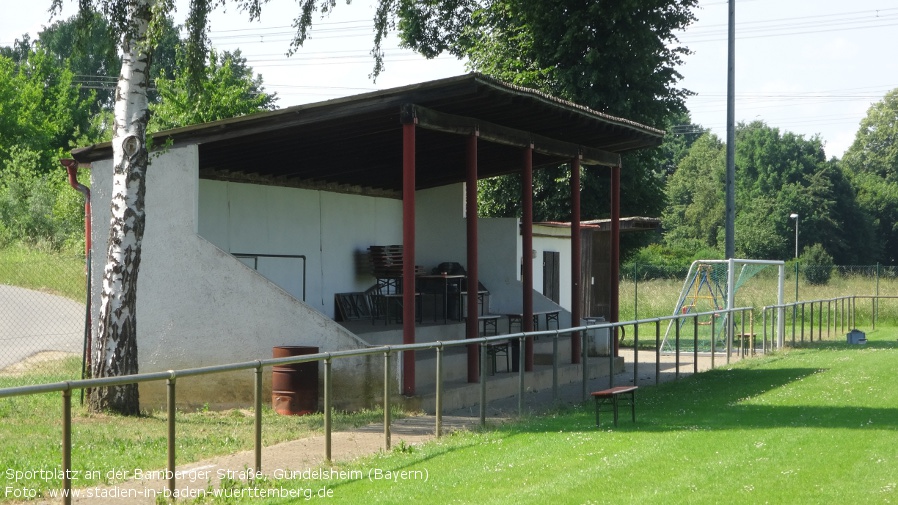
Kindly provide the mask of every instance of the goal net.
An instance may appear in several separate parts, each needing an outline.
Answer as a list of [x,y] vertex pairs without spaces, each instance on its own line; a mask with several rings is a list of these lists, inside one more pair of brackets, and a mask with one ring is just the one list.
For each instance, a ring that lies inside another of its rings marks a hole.
[[726,350],[728,341],[731,345],[734,339],[750,339],[754,333],[754,317],[764,305],[782,305],[783,281],[783,261],[735,259],[731,260],[699,260],[692,263],[672,315],[685,315],[722,311],[729,308],[752,307],[756,310],[733,314],[731,318],[726,312],[713,316],[684,317],[669,322],[661,347],[662,352],[674,352],[678,349],[682,352],[711,352],[712,348],[718,351]]

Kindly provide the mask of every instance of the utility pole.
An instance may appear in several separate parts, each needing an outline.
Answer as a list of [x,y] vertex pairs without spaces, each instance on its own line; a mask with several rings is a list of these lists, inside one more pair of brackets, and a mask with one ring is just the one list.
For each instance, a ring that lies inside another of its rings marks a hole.
[[726,163],[726,198],[725,231],[725,259],[732,259],[735,255],[734,223],[735,217],[735,90],[735,0],[728,0],[729,10],[728,55],[727,106],[727,140]]

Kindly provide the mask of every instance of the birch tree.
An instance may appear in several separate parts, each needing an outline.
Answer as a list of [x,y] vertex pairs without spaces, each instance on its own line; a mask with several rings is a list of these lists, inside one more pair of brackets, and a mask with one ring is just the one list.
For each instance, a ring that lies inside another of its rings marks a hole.
[[[94,11],[101,13],[109,23],[110,36],[117,40],[122,66],[115,93],[113,137],[113,184],[110,209],[110,228],[102,283],[97,337],[92,350],[92,377],[97,378],[134,374],[138,372],[137,311],[137,286],[141,257],[141,246],[145,224],[145,180],[148,158],[146,134],[149,117],[147,94],[153,52],[161,33],[165,16],[175,9],[175,0],[77,0],[84,30]],[[190,0],[186,23],[188,38],[186,50],[188,71],[195,91],[199,92],[208,52],[207,20],[212,8],[226,5],[228,0]],[[90,398],[90,410],[95,411],[110,411],[127,415],[139,415],[139,400],[137,384],[93,389]],[[304,43],[316,12],[325,14],[335,7],[337,0],[298,0],[298,12],[293,24],[296,29],[288,54],[292,54]],[[379,0],[375,18],[373,78],[383,69],[383,53],[380,47],[383,37],[393,22],[390,14],[398,0]],[[248,14],[250,21],[258,20],[262,6],[270,0],[231,0],[231,4]],[[51,14],[58,14],[66,0],[51,0]]]

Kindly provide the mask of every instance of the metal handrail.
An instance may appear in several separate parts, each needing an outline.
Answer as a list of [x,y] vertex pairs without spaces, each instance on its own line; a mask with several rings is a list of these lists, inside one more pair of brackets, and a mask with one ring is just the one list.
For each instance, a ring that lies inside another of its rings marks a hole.
[[[245,370],[254,370],[254,419],[255,471],[261,472],[262,388],[262,372],[265,367],[324,361],[324,403],[325,459],[331,461],[332,410],[331,405],[332,366],[333,359],[384,354],[384,425],[385,449],[390,449],[390,356],[396,352],[435,350],[437,355],[436,370],[436,436],[442,435],[442,386],[443,353],[446,348],[480,344],[481,365],[480,382],[480,422],[485,425],[487,371],[486,344],[495,341],[518,339],[522,350],[526,339],[544,336],[553,338],[553,401],[558,399],[558,338],[565,334],[581,338],[583,373],[583,400],[587,398],[586,386],[588,379],[586,332],[603,329],[613,330],[627,326],[634,326],[634,384],[638,377],[638,325],[655,323],[656,329],[656,371],[660,370],[660,322],[682,318],[719,317],[723,314],[750,311],[751,306],[682,315],[664,316],[633,321],[615,322],[600,322],[562,329],[517,333],[467,339],[380,346],[357,349],[316,353],[292,357],[274,358],[178,370],[172,370],[113,377],[86,379],[0,389],[0,399],[18,396],[61,391],[63,399],[62,459],[64,475],[71,469],[71,394],[73,390],[115,386],[165,380],[167,388],[168,445],[167,456],[169,492],[174,493],[176,484],[175,459],[175,400],[177,379],[182,378]],[[519,352],[518,414],[523,414],[524,378],[524,352]],[[71,481],[63,478],[63,503],[71,504]],[[609,386],[614,385],[614,352],[609,352]],[[677,352],[677,378],[679,378],[679,352]],[[727,344],[729,358],[732,342],[731,338]],[[697,356],[694,367],[697,373]]]

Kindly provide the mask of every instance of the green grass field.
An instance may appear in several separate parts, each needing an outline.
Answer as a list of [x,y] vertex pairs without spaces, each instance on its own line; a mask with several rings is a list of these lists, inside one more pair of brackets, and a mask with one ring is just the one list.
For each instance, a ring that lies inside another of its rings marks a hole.
[[[143,468],[157,470],[165,467],[167,444],[167,414],[163,411],[155,411],[140,417],[90,414],[79,402],[76,391],[72,397],[73,408],[72,457],[73,469],[83,476],[87,470],[101,472],[104,479],[79,479],[78,486],[113,483],[104,475],[110,470]],[[8,486],[41,490],[61,488],[60,479],[24,478],[10,478],[7,471],[50,470],[59,468],[61,463],[61,393],[48,393],[0,400],[0,502],[10,500],[2,491]],[[202,410],[176,413],[178,463],[196,461],[215,456],[253,449],[254,415],[251,408],[221,411]],[[263,408],[263,444],[269,445],[323,432],[323,414],[300,416],[280,416],[267,405]],[[63,364],[45,367],[56,372],[45,374],[30,374],[26,382],[36,384],[67,380],[80,373],[80,358],[68,358]],[[337,412],[334,416],[334,429],[345,429],[369,424],[383,419],[383,412],[370,410],[356,413]],[[0,377],[0,388],[19,385],[22,381],[16,377]],[[392,414],[398,418],[402,414],[397,411]]]
[[[460,433],[420,447],[401,446],[395,451],[337,467],[344,471],[359,470],[359,478],[338,480],[265,480],[259,484],[262,489],[331,490],[333,503],[475,503],[487,504],[600,503],[890,503],[898,500],[898,388],[894,388],[894,370],[898,352],[895,330],[876,332],[864,347],[826,341],[707,372],[681,381],[639,390],[637,424],[623,416],[619,427],[595,427],[593,407],[589,404],[481,432]],[[223,501],[227,503],[292,503],[295,499],[252,499]]]
[[83,256],[44,251],[19,245],[13,245],[0,249],[0,283],[57,294],[79,302],[84,302],[86,295],[86,272],[85,261]]

